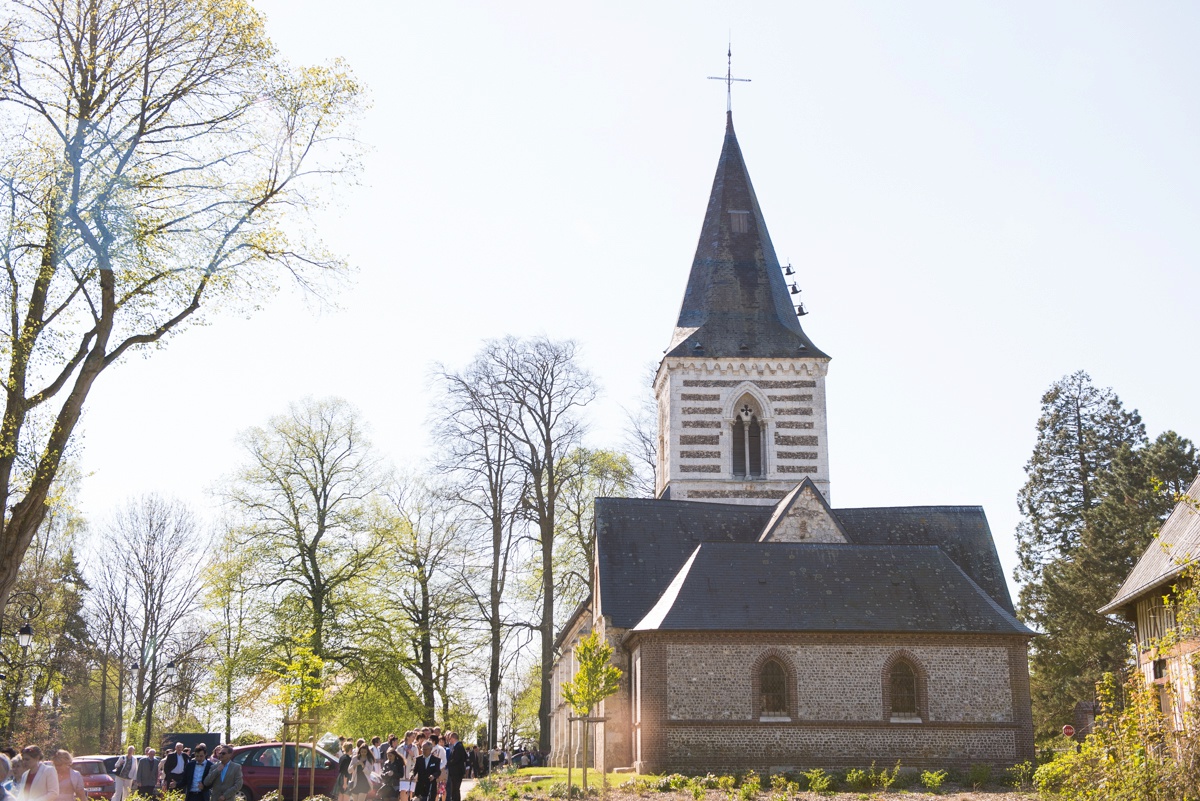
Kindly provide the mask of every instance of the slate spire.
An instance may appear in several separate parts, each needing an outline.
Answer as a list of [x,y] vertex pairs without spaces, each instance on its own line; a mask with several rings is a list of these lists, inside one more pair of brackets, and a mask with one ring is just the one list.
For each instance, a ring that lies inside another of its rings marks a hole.
[[741,358],[830,358],[814,345],[802,330],[752,186],[733,127],[731,112],[727,112],[725,137],[699,241],[672,342],[667,351],[667,357]]

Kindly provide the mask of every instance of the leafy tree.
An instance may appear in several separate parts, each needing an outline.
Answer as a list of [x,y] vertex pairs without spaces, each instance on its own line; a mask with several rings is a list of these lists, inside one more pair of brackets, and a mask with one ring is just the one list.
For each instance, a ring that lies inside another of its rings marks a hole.
[[257,697],[259,686],[251,680],[264,669],[265,649],[252,626],[264,600],[255,595],[252,577],[253,563],[246,553],[237,547],[238,533],[233,531],[225,531],[218,556],[205,569],[202,575],[205,611],[214,619],[210,627],[209,644],[212,653],[211,674],[215,704],[223,719],[225,742],[233,739],[233,717],[238,708]]
[[204,307],[220,301],[245,302],[259,296],[282,274],[313,288],[343,266],[306,237],[305,212],[316,200],[313,190],[354,165],[345,128],[361,92],[342,66],[293,70],[277,58],[259,16],[244,0],[84,0],[25,0],[7,4],[0,22],[0,266],[6,279],[0,298],[0,364],[6,389],[0,439],[0,610],[14,586],[22,560],[40,525],[90,392],[100,375],[130,352],[162,346]]
[[637,479],[633,462],[628,456],[613,451],[580,447],[568,455],[573,464],[562,492],[559,519],[559,555],[556,561],[556,573],[561,599],[574,606],[594,593],[595,534],[594,501],[601,497],[624,497],[635,487]]
[[291,639],[303,632],[314,657],[341,666],[354,660],[357,650],[355,630],[348,617],[356,610],[355,596],[382,553],[383,541],[376,504],[386,479],[356,411],[345,400],[306,400],[291,406],[288,413],[272,418],[266,427],[251,428],[242,438],[250,461],[238,473],[226,493],[233,508],[242,516],[237,545],[256,566],[252,577],[275,611],[277,648],[292,649]]
[[[594,630],[576,645],[575,654],[579,667],[575,678],[561,685],[563,699],[578,716],[590,716],[596,705],[619,690],[619,682],[622,672],[610,663],[613,652],[612,646],[601,639],[598,630]],[[588,736],[589,726],[586,722],[583,728],[582,746],[584,754],[588,754]],[[585,796],[587,792],[587,758],[583,764],[583,785]]]

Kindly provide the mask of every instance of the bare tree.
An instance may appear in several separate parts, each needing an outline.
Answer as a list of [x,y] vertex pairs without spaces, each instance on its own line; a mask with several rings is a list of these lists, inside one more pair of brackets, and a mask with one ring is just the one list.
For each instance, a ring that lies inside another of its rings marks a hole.
[[50,492],[96,379],[129,351],[160,346],[200,310],[216,301],[242,302],[269,288],[281,273],[312,287],[342,267],[316,243],[306,241],[304,211],[315,201],[310,189],[353,167],[353,151],[341,130],[361,91],[341,66],[292,70],[276,58],[260,17],[247,3],[198,0],[21,0],[8,4],[0,24],[0,292],[0,362],[6,389],[0,439],[0,610],[14,585],[21,561],[44,516]]
[[541,686],[539,747],[546,752],[550,750],[551,681],[554,657],[556,584],[554,566],[560,495],[580,468],[567,457],[580,444],[584,430],[581,410],[595,398],[598,390],[592,377],[577,364],[577,345],[573,342],[556,342],[543,337],[521,340],[512,337],[490,343],[484,348],[489,358],[503,364],[506,380],[500,385],[515,412],[509,430],[514,444],[514,455],[526,477],[521,507],[534,527],[536,543],[540,550],[541,591],[540,595],[541,619],[538,627],[541,638]]
[[103,532],[102,546],[105,557],[100,563],[100,572],[92,583],[129,589],[120,594],[120,606],[115,606],[116,595],[110,595],[103,611],[121,616],[124,620],[123,632],[129,637],[119,654],[133,653],[133,713],[131,726],[143,723],[142,747],[151,745],[156,705],[170,682],[167,664],[188,659],[199,646],[197,612],[198,583],[207,544],[193,513],[183,502],[151,494],[129,500],[118,510]]
[[390,528],[389,549],[400,581],[396,601],[404,623],[410,632],[411,652],[405,662],[416,681],[421,695],[423,725],[436,725],[437,701],[441,698],[444,720],[449,709],[450,666],[456,661],[455,657],[468,658],[471,649],[464,623],[463,607],[466,597],[457,579],[462,555],[460,512],[444,493],[417,480],[409,480],[404,487],[391,492],[388,507],[394,519]]
[[357,413],[345,400],[306,400],[292,405],[287,414],[274,417],[265,428],[251,428],[242,439],[250,462],[237,474],[226,493],[234,511],[243,518],[237,545],[255,559],[255,579],[282,615],[297,613],[313,654],[323,661],[343,664],[353,657],[355,647],[349,627],[341,625],[358,583],[378,560],[384,543],[375,506],[386,479]]
[[496,747],[503,658],[507,628],[510,563],[513,559],[523,477],[515,456],[510,424],[517,411],[502,387],[507,375],[504,362],[487,358],[487,353],[481,354],[464,370],[458,373],[439,365],[436,376],[441,389],[441,402],[436,405],[442,416],[434,428],[441,451],[438,463],[442,471],[452,476],[454,498],[472,512],[476,526],[466,529],[481,540],[477,559],[466,560],[462,584],[472,596],[488,636],[487,705],[488,747]]
[[644,372],[645,386],[633,410],[626,409],[626,419],[624,448],[631,457],[634,470],[632,478],[627,490],[635,496],[651,498],[656,496],[656,476],[660,435],[657,403],[655,399],[653,387],[657,374],[657,364],[649,364]]

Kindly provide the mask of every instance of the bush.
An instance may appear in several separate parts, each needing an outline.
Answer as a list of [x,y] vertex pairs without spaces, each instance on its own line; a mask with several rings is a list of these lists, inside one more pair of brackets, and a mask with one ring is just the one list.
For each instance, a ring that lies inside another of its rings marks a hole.
[[943,770],[933,772],[929,771],[923,771],[920,776],[920,783],[925,789],[936,792],[941,788],[947,777],[947,772]]
[[872,786],[878,789],[885,791],[889,790],[895,782],[900,770],[900,762],[898,759],[890,773],[886,768],[877,772],[875,768],[875,762],[872,763],[869,776]]
[[741,801],[752,801],[761,791],[761,781],[759,775],[751,770],[744,778],[741,785],[738,790],[738,795]]
[[1069,763],[1074,760],[1062,759],[1046,763],[1038,767],[1034,773],[1033,778],[1034,789],[1041,795],[1051,796],[1056,795],[1062,791],[1073,767]]
[[786,774],[777,774],[771,777],[771,788],[772,794],[776,794],[784,796],[789,796],[797,794],[800,788],[798,782],[791,780]]
[[1032,785],[1035,767],[1033,763],[1029,761],[1025,761],[1009,768],[1007,772],[1011,783],[1015,788],[1022,789],[1030,789]]
[[864,791],[871,789],[872,785],[871,777],[865,770],[854,768],[847,771],[845,775],[844,781],[847,786],[854,790]]
[[828,792],[832,788],[833,782],[833,777],[828,774],[821,768],[816,768],[807,771],[803,774],[807,780],[808,788],[811,792],[822,793]]
[[992,770],[990,765],[979,763],[970,766],[967,773],[966,782],[974,788],[979,788],[984,786],[991,782],[991,777]]
[[722,775],[717,778],[717,789],[728,793],[732,793],[736,785],[736,780],[734,776],[730,775]]

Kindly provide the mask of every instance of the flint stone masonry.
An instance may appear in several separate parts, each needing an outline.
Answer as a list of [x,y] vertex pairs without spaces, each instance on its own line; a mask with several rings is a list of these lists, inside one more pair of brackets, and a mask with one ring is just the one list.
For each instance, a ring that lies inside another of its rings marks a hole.
[[818,454],[815,452],[803,452],[779,451],[777,455],[778,459],[793,460],[814,460],[818,458]]
[[[914,768],[936,768],[984,763],[1005,766],[1019,762],[1016,730],[979,730],[898,724],[904,728],[787,727],[669,725],[666,731],[666,757],[673,768],[712,771],[741,770],[756,767],[762,770],[783,767],[802,769],[817,767],[862,767],[873,761],[892,761],[899,759],[904,766]],[[731,743],[753,743],[754,757],[750,761],[742,748],[731,747]]]
[[814,446],[818,443],[816,436],[802,435],[798,436],[792,435],[784,435],[777,433],[775,435],[775,442],[777,445],[792,446]]
[[776,408],[775,413],[782,416],[805,416],[813,414],[813,409],[810,407],[786,407],[782,408]]
[[[884,721],[882,674],[887,660],[901,650],[915,659],[927,675],[929,723],[1013,723],[1013,709],[1008,648],[993,646],[945,645],[853,645],[814,644],[773,647],[791,661],[798,679],[793,691],[798,721]],[[753,720],[753,705],[747,671],[767,650],[767,644],[674,644],[667,644],[667,720]]]
[[682,435],[680,438],[680,445],[693,445],[718,444],[720,439],[719,435]]
[[721,454],[720,451],[706,450],[700,450],[692,451],[686,450],[681,452],[681,456],[684,458],[719,458]]
[[745,498],[778,500],[786,495],[786,491],[763,490],[759,491],[751,490],[688,490],[688,498],[695,499],[741,499]]
[[846,539],[836,521],[832,517],[810,486],[800,492],[784,515],[768,531],[765,536],[768,541],[776,542],[846,543]]
[[721,428],[721,422],[716,420],[685,420],[681,422],[683,428],[700,428],[704,429],[711,428]]
[[719,414],[721,410],[715,407],[684,407],[680,410],[683,414],[696,415],[712,415]]
[[687,473],[718,473],[722,471],[721,465],[707,464],[683,464],[679,466],[680,472]]
[[780,465],[777,472],[788,474],[813,474],[817,473],[817,466],[799,465]]
[[781,429],[813,429],[815,424],[811,421],[779,421],[775,423],[775,427]]
[[810,394],[799,394],[783,395],[769,394],[768,399],[774,402],[811,402],[814,397]]
[[720,401],[720,394],[705,394],[683,393],[681,396],[681,400],[686,401]]

